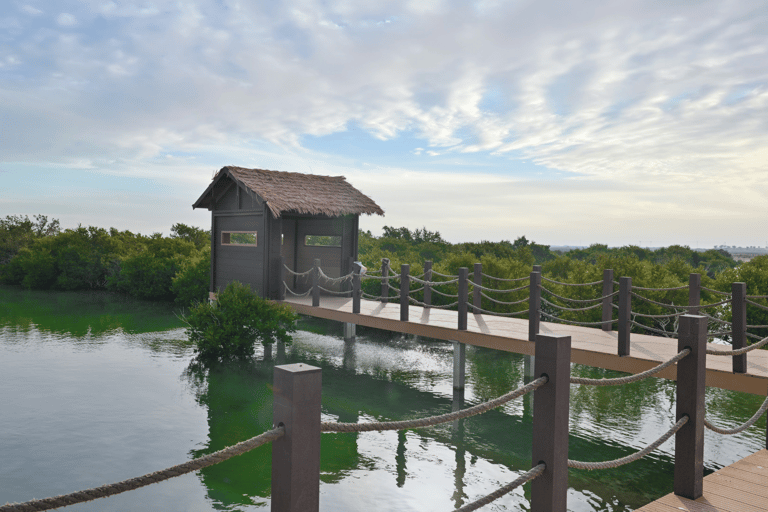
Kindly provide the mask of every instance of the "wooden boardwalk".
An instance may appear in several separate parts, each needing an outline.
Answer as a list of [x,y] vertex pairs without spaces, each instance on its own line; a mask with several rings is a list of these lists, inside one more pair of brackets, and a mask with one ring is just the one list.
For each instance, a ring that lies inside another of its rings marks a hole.
[[677,511],[700,512],[768,512],[768,450],[764,449],[737,462],[705,477],[703,483],[703,496],[696,500],[691,500],[670,494],[639,509],[635,512],[673,512]]
[[[384,303],[366,300],[361,301],[361,314],[352,314],[352,299],[323,296],[318,307],[312,307],[310,297],[286,298],[285,302],[301,314],[397,332],[434,338],[523,354],[534,355],[534,344],[528,341],[528,320],[480,314],[469,314],[467,331],[457,331],[458,312],[410,305],[408,322],[400,321],[400,303]],[[618,332],[593,328],[546,322],[540,322],[540,334],[567,335],[572,337],[571,362],[631,373],[639,373],[673,357],[677,352],[677,340],[632,333],[630,356],[617,356]],[[768,396],[768,350],[757,350],[748,353],[747,374],[732,373],[732,357],[707,355],[706,386]],[[657,373],[656,377],[676,379],[676,365]]]

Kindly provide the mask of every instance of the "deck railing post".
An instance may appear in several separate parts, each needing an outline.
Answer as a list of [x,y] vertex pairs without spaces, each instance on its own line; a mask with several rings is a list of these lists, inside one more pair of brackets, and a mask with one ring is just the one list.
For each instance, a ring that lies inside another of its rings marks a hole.
[[319,277],[321,263],[321,259],[314,259],[314,266],[312,276],[312,307],[318,307],[320,300]]
[[[689,295],[688,306],[700,306],[701,288],[701,275],[697,273],[691,273],[689,276]],[[699,314],[699,308],[690,308],[687,313],[695,316]]]
[[274,367],[273,390],[273,422],[275,427],[283,425],[285,429],[285,435],[272,443],[271,510],[275,512],[315,512],[319,510],[319,495],[321,395],[321,369],[307,364],[292,364]]
[[546,465],[545,471],[532,482],[531,495],[531,512],[565,512],[567,508],[569,420],[570,370],[571,336],[562,336],[538,335],[535,341],[535,360],[534,379],[546,375],[548,379],[547,383],[535,390],[533,400],[533,426],[532,467],[542,463]]
[[[602,293],[603,297],[602,306],[602,322],[610,322],[613,318],[613,297],[605,297],[613,293],[614,289],[613,278],[614,280],[614,274],[612,269],[604,269],[603,276],[603,282]],[[612,323],[603,323],[601,327],[603,331],[612,331]]]
[[690,420],[675,434],[674,494],[693,500],[703,496],[703,455],[704,433],[706,358],[707,317],[695,315],[682,315],[679,322],[678,351],[690,347],[691,353],[677,363],[677,379],[676,422],[686,415]]
[[279,263],[280,267],[279,272],[279,277],[280,281],[278,285],[278,300],[284,301],[286,296],[286,271],[285,258],[281,256],[279,259]]
[[618,324],[618,356],[628,356],[630,352],[631,308],[632,277],[620,277]]
[[458,273],[458,330],[467,330],[467,317],[468,285],[468,267],[460,267]]
[[[424,279],[427,283],[431,282],[432,278],[432,261],[425,261],[424,266]],[[424,302],[427,306],[431,306],[431,284],[424,284],[423,296]]]
[[400,287],[400,321],[409,321],[409,304],[410,282],[410,264],[401,264]]
[[480,313],[479,308],[482,308],[482,292],[481,288],[482,284],[482,263],[475,263],[473,271],[473,299],[474,313]]
[[353,314],[359,314],[360,312],[361,298],[362,294],[361,283],[361,267],[359,263],[354,263],[353,266],[352,292],[353,304]]
[[529,296],[529,341],[536,341],[536,337],[539,331],[540,324],[541,296],[541,272],[533,270],[530,275]]
[[382,278],[381,285],[381,297],[380,301],[386,303],[389,295],[389,281],[388,277],[389,273],[389,266],[390,260],[386,258],[382,258],[381,274]]
[[[732,283],[732,347],[734,350],[742,348],[746,346],[746,327],[747,323],[746,310],[746,283]],[[733,373],[747,373],[747,354],[741,354],[743,355],[733,356]]]

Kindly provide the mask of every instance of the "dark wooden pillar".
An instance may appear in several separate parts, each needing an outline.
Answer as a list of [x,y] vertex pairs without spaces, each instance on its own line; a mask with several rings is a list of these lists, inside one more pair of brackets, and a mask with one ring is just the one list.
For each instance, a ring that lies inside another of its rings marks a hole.
[[409,264],[401,264],[400,285],[400,321],[409,321],[409,303],[410,281],[410,268]]
[[315,307],[319,306],[320,298],[319,279],[319,275],[321,263],[321,259],[314,259],[314,266],[312,276],[312,306]]
[[319,507],[320,431],[321,407],[321,369],[307,364],[292,364],[275,367],[273,385],[273,421],[275,427],[282,425],[285,429],[285,435],[272,443],[272,472],[271,511],[276,512],[317,512]]
[[[734,350],[742,348],[746,346],[746,327],[747,323],[746,310],[746,283],[732,283],[732,347]],[[747,354],[741,354],[743,355],[733,356],[733,373],[746,373],[747,369]]]
[[460,267],[458,273],[458,330],[467,330],[467,312],[468,290],[468,267]]
[[353,263],[353,267],[354,273],[352,282],[353,314],[359,314],[360,312],[361,299],[362,295],[361,284],[361,268],[359,263]]
[[619,303],[618,322],[618,356],[628,356],[630,352],[631,308],[632,277],[620,277]]
[[[475,263],[473,271],[473,281],[474,285],[473,290],[473,306],[476,308],[481,308],[482,306],[481,285],[482,287],[482,263]],[[479,313],[479,311],[475,310],[475,313]]]
[[[701,286],[701,275],[697,273],[691,273],[689,276],[689,297],[688,306],[700,306]],[[699,314],[699,308],[691,308],[688,310],[688,314],[695,315]]]
[[536,341],[536,337],[539,331],[540,323],[541,295],[541,272],[533,270],[530,275],[529,298],[529,341]]
[[389,273],[389,259],[383,257],[382,261],[381,272],[381,276],[385,279],[382,279],[381,284],[381,293],[382,299],[379,301],[386,303],[389,295],[389,281],[388,277]]
[[531,491],[531,512],[565,512],[567,508],[568,470],[568,444],[571,336],[561,336],[537,335],[536,339],[535,352],[535,378],[547,375],[548,382],[534,391],[533,408],[533,428],[532,467],[542,463],[546,465],[545,471],[533,481]]
[[286,281],[285,258],[280,255],[279,262],[280,267],[279,270],[279,279],[280,281],[278,285],[278,300],[285,301],[286,291]]
[[[424,266],[424,280],[428,283],[432,280],[432,261],[425,261]],[[431,305],[431,285],[425,283],[423,293],[424,302],[427,306],[427,307]]]
[[706,355],[707,317],[692,315],[682,315],[679,320],[678,352],[689,347],[692,352],[677,363],[677,388],[676,421],[687,415],[690,420],[675,434],[674,494],[693,500],[703,496],[703,452],[704,434]]
[[[604,297],[613,293],[614,289],[613,278],[614,280],[614,274],[612,269],[604,269],[603,276],[603,281],[602,294]],[[613,297],[608,297],[603,299],[602,304],[602,321],[607,322],[611,321],[613,317]],[[601,327],[603,331],[612,331],[612,323],[603,323]]]

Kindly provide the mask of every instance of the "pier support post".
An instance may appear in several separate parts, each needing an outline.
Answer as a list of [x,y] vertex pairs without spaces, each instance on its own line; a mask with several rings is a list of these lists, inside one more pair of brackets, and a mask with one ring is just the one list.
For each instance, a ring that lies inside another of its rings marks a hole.
[[562,336],[537,335],[535,350],[535,377],[548,376],[548,382],[534,391],[533,424],[532,467],[542,463],[546,465],[545,471],[532,482],[531,495],[531,512],[565,512],[567,508],[568,468],[568,434],[569,410],[571,336]]
[[[613,297],[606,297],[607,296],[613,293],[614,289],[613,278],[614,280],[614,273],[612,269],[604,269],[603,276],[603,283],[602,294],[605,298],[602,300],[602,316],[601,320],[604,322],[608,322],[612,320],[613,316]],[[603,323],[601,327],[603,331],[612,331],[612,323]]]
[[524,355],[524,382],[527,383],[532,381],[534,377],[535,360],[535,356],[528,355]]
[[474,313],[479,314],[480,312],[478,309],[482,307],[482,288],[481,290],[482,282],[482,263],[475,263],[473,271],[473,299]]
[[271,511],[276,512],[317,512],[319,507],[320,431],[321,407],[321,369],[307,364],[292,364],[280,366],[275,366],[273,386],[273,421],[275,427],[282,425],[285,427],[285,435],[272,443],[272,468]]
[[[689,276],[689,297],[688,306],[700,306],[701,284],[701,275],[697,273],[691,273]],[[699,308],[692,308],[688,310],[688,314],[695,315],[699,314]]]
[[682,315],[679,322],[678,351],[690,347],[691,353],[677,363],[677,387],[676,422],[687,414],[689,421],[675,434],[674,494],[693,500],[703,496],[703,454],[704,432],[706,356],[707,317],[692,315]]
[[535,270],[530,273],[529,298],[529,332],[528,341],[536,341],[536,337],[539,331],[540,324],[541,294],[541,272]]
[[632,277],[620,277],[618,325],[618,356],[628,356],[630,352],[631,308]]
[[409,318],[409,310],[410,274],[410,264],[401,264],[400,285],[400,321],[408,322]]
[[354,340],[356,336],[356,324],[347,322],[344,322],[343,333],[344,340]]
[[[742,348],[746,346],[746,327],[747,323],[746,312],[746,283],[732,283],[732,347],[734,350]],[[733,363],[733,373],[747,373],[747,354],[737,355],[732,357]]]
[[380,294],[383,298],[379,300],[385,304],[389,295],[389,281],[388,277],[389,273],[389,266],[390,260],[384,257],[382,260],[381,272],[381,276],[385,279],[382,279],[381,284],[381,292]]
[[466,345],[457,341],[453,341],[453,390],[464,390],[465,386],[465,359]]
[[319,307],[320,298],[319,281],[319,276],[321,261],[320,259],[314,259],[314,267],[312,275],[312,307]]
[[352,282],[353,314],[359,314],[362,295],[361,284],[361,269],[360,264],[356,263],[353,266],[353,270],[354,272]]
[[[424,266],[424,279],[427,283],[431,282],[432,278],[432,261],[425,261]],[[431,284],[424,284],[423,296],[424,302],[427,306],[426,307],[431,306]]]
[[467,317],[468,285],[468,267],[460,267],[458,273],[458,330],[467,330]]

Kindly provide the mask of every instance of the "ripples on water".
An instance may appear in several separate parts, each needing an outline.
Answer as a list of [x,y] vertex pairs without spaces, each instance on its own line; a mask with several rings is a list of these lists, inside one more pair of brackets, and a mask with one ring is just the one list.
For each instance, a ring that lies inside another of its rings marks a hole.
[[[356,343],[342,341],[338,324],[305,319],[292,347],[273,347],[271,355],[260,349],[255,361],[206,368],[191,363],[193,352],[169,307],[87,294],[26,295],[27,303],[1,288],[6,302],[0,306],[0,373],[4,408],[0,420],[0,502],[25,500],[75,491],[157,470],[220,449],[271,428],[271,373],[275,363],[305,362],[323,367],[323,419],[349,422],[415,418],[452,410],[452,344],[360,329]],[[529,396],[458,424],[405,432],[322,435],[321,510],[450,510],[493,491],[530,467],[532,400]],[[603,460],[624,456],[650,443],[674,423],[674,382],[652,379],[637,384],[606,388],[571,386],[570,459]],[[120,511],[148,507],[171,510],[257,510],[269,506],[270,447],[263,447],[219,465],[137,491],[67,509]],[[673,471],[673,440],[655,453],[622,469],[590,472],[570,470],[569,511],[630,511],[670,491]],[[478,404],[523,384],[523,356],[467,347],[467,385],[463,406]],[[764,419],[743,435],[724,437],[706,431],[705,465],[708,472],[720,468],[763,447],[766,426]],[[709,388],[707,395],[708,418],[721,425],[733,425],[747,419],[761,403],[761,398]],[[529,484],[482,510],[528,510]],[[573,374],[592,377],[615,376],[615,372],[574,365]]]

